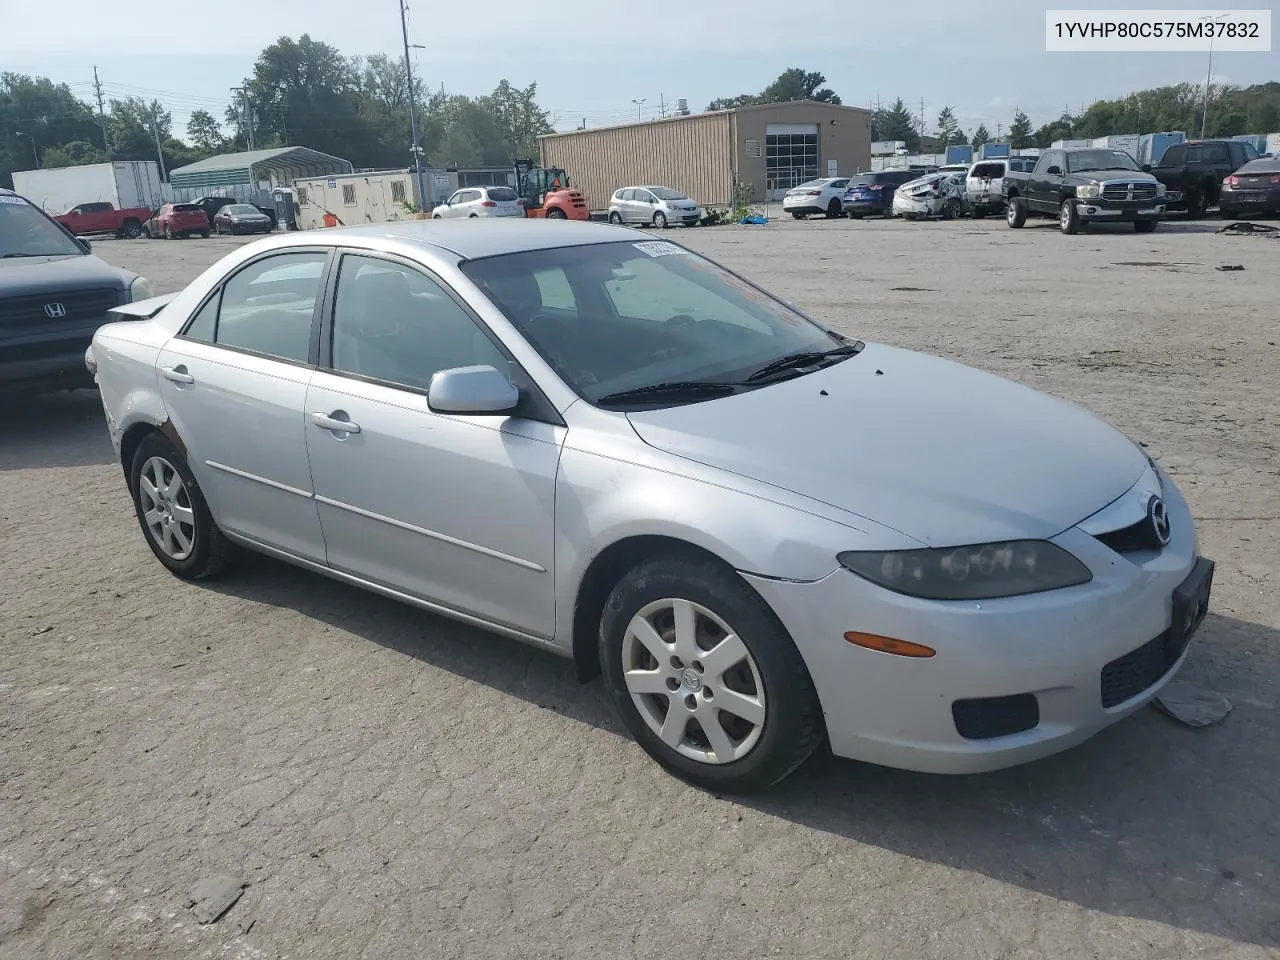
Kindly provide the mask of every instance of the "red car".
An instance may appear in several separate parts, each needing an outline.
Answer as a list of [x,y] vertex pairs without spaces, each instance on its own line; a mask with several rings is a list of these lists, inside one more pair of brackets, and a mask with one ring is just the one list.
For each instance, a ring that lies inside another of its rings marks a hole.
[[190,203],[166,203],[153,213],[143,226],[146,235],[153,239],[162,236],[168,240],[198,234],[204,238],[210,237],[210,223],[208,217],[201,207]]

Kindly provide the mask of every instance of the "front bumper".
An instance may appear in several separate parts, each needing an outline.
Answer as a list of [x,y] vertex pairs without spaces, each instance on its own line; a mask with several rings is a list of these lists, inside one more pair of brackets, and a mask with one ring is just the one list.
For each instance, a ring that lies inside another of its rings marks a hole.
[[[1185,501],[1166,477],[1165,500],[1175,537],[1162,551],[1121,556],[1076,527],[1053,540],[1088,564],[1095,577],[1089,584],[1042,594],[973,603],[924,601],[891,593],[839,568],[820,581],[801,583],[746,576],[783,621],[805,660],[823,706],[831,747],[836,755],[908,770],[955,774],[995,770],[1051,755],[1081,742],[1148,703],[1176,673],[1187,653],[1183,650],[1171,666],[1160,662],[1118,700],[1104,685],[1104,667],[1111,678],[1144,656],[1138,652],[1171,628],[1173,592],[1192,572],[1198,554],[1193,522]],[[1038,722],[1019,732],[979,739],[960,735],[955,701],[1020,697],[1031,694],[1038,707]],[[850,629],[925,644],[938,651],[931,659],[908,659],[855,646],[842,638]]]
[[242,222],[240,223],[232,222],[230,226],[230,231],[232,235],[243,234],[253,234],[271,232],[272,226],[269,220],[264,222]]
[[92,376],[85,368],[85,352],[92,340],[92,330],[80,339],[61,341],[45,350],[30,348],[42,346],[37,344],[25,345],[27,349],[0,349],[0,392],[21,391],[61,387],[93,386]]
[[1149,202],[1120,203],[1089,199],[1076,201],[1077,211],[1081,220],[1097,221],[1132,222],[1136,220],[1162,219],[1167,211],[1167,204],[1164,198]]

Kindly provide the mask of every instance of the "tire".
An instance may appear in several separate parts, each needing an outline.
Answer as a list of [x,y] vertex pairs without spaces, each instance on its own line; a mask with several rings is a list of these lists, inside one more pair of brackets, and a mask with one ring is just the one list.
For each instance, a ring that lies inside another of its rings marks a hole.
[[1006,209],[1006,221],[1008,226],[1012,229],[1021,229],[1025,225],[1027,214],[1024,201],[1020,197],[1014,196],[1009,199]]
[[171,240],[175,239],[172,229],[170,224],[166,223],[163,229],[163,234],[166,240]]
[[200,237],[207,240],[210,236],[210,231],[206,229],[207,230],[200,231]]
[[1208,200],[1203,190],[1197,189],[1189,194],[1186,199],[1186,215],[1187,219],[1196,220],[1203,218],[1207,210],[1208,204]]
[[433,214],[432,219],[435,220],[440,220],[441,216],[438,214]]
[[140,223],[135,220],[129,220],[124,225],[122,231],[123,238],[128,239],[135,239],[142,235],[142,229]]
[[842,207],[839,199],[833,198],[828,205],[826,212],[826,217],[830,219],[840,218],[842,211]]
[[[235,549],[216,526],[202,493],[183,456],[172,443],[159,433],[152,433],[141,441],[130,466],[129,483],[137,517],[145,539],[158,560],[174,575],[186,581],[211,578],[223,572],[234,558]],[[175,476],[181,485],[168,495],[154,495],[148,490],[158,490],[157,478],[172,483]],[[169,524],[162,524],[165,516],[172,518]],[[178,532],[170,534],[162,532],[167,528]],[[189,546],[182,550],[184,536]]]
[[478,218],[478,214],[473,213],[469,215],[469,219],[474,219]]
[[215,221],[213,224],[213,233],[217,236],[221,236],[223,231],[220,222]]
[[1061,232],[1066,235],[1074,235],[1079,232],[1081,225],[1078,211],[1073,200],[1069,199],[1063,201],[1060,210],[1059,223]]
[[[600,629],[600,656],[607,689],[625,725],[643,749],[667,770],[694,784],[716,791],[749,792],[768,788],[796,770],[825,738],[821,707],[803,659],[771,609],[736,573],[710,560],[676,555],[651,559],[630,570],[614,588],[604,608]],[[711,646],[698,646],[692,636],[687,649],[674,627],[676,606],[694,614],[694,624]],[[658,660],[630,625],[640,621],[659,625],[650,632],[650,642],[659,642],[666,661]],[[628,688],[627,671],[653,668],[654,691]],[[739,638],[741,655],[729,654],[718,667],[709,660],[727,635]],[[671,747],[660,734],[672,710],[677,711],[679,742]],[[714,722],[720,731],[716,741],[725,758],[718,761],[704,725]],[[756,715],[748,719],[715,703],[728,704],[731,700]],[[667,647],[658,631],[664,627],[673,644]],[[727,716],[730,729],[726,730],[721,718]]]
[[942,218],[948,220],[958,219],[962,212],[962,207],[960,201],[953,197],[946,201],[941,212]]
[[617,211],[614,211],[609,214],[609,223],[615,225],[622,225],[623,221],[620,215]]
[[668,222],[665,214],[660,211],[654,213],[652,224],[655,228],[662,229],[668,229]]
[[797,220],[801,220],[805,219],[807,215],[803,213],[797,212],[792,213],[793,218]]
[[548,210],[545,216],[548,219],[564,220],[568,218],[566,214],[561,208],[553,208]]
[[1134,220],[1134,229],[1136,233],[1150,233],[1156,230],[1158,221],[1154,220],[1139,220]]

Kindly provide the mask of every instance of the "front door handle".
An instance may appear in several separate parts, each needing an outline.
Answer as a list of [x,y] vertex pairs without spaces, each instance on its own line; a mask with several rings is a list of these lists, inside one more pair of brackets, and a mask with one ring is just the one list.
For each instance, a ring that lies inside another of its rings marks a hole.
[[195,378],[188,373],[185,365],[180,365],[176,367],[166,367],[162,369],[162,374],[166,379],[178,384],[182,384],[187,385],[194,384]]
[[[356,423],[345,418],[345,413],[341,411],[335,411],[330,414],[316,412],[310,413],[310,420],[316,427],[337,433],[356,434],[361,432],[360,426]],[[342,417],[337,416],[342,413]]]

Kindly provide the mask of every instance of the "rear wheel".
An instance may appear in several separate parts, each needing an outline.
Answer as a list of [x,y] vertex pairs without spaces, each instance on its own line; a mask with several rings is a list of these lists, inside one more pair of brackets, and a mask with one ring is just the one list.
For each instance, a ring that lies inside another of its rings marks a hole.
[[826,213],[827,218],[837,218],[841,216],[842,212],[841,203],[839,199],[835,199],[833,198],[828,205]]
[[1186,215],[1188,219],[1201,219],[1205,214],[1209,204],[1207,193],[1201,188],[1193,190],[1187,197],[1186,202]]
[[201,238],[207,239],[210,235],[210,231],[208,229],[200,231]]
[[1024,202],[1021,198],[1014,196],[1009,199],[1006,211],[1006,220],[1009,227],[1013,229],[1020,229],[1025,225],[1026,219],[1026,210]]
[[954,197],[947,200],[944,204],[941,213],[943,219],[951,220],[959,218],[962,211],[961,202]]
[[170,224],[166,223],[163,230],[164,236],[166,240],[174,240],[174,234]]
[[1078,211],[1073,200],[1068,199],[1063,201],[1060,210],[1060,229],[1063,234],[1073,235],[1078,233],[1081,225]]
[[217,527],[200,490],[182,455],[173,444],[158,432],[143,438],[134,456],[130,471],[130,486],[137,516],[149,546],[159,561],[176,576],[191,581],[215,576],[226,568],[234,556],[234,548]]
[[798,212],[793,212],[792,214],[793,218],[797,220],[802,220],[806,218],[806,214]]
[[600,627],[600,654],[609,693],[624,723],[646,752],[675,775],[710,789],[744,791],[764,789],[786,777],[810,756],[824,737],[820,704],[802,657],[770,608],[736,573],[710,560],[673,556],[653,559],[631,570],[614,588],[605,607]]
[[137,239],[142,233],[142,229],[140,224],[135,220],[129,220],[123,226],[122,234],[125,239]]

